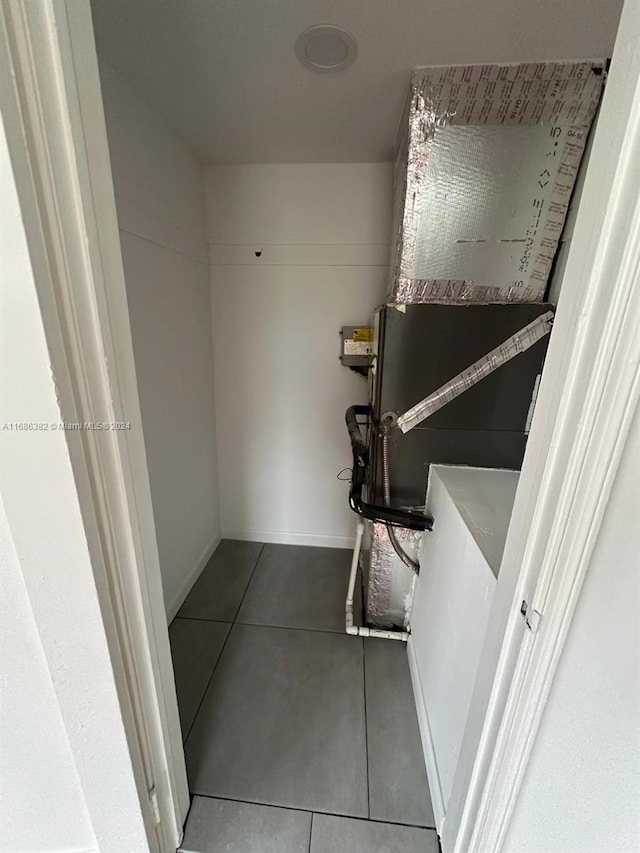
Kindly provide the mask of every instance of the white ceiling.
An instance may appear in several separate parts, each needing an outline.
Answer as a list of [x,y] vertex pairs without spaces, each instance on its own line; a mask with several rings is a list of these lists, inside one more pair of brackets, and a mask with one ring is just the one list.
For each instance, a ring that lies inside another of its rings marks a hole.
[[[611,55],[622,0],[91,0],[99,53],[171,124],[177,133],[204,162],[376,162],[390,159],[411,70],[414,66],[499,61],[599,58]],[[351,31],[360,43],[356,64],[342,72],[320,73],[301,67],[294,53],[295,39],[308,25],[334,23]]]

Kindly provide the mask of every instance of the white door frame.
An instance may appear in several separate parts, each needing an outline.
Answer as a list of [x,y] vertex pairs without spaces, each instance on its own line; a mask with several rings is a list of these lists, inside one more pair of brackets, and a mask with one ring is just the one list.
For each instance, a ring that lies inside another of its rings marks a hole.
[[89,0],[2,0],[0,7],[0,70],[3,80],[3,118],[37,288],[40,307],[63,417],[66,422],[131,422],[127,431],[84,431],[68,444],[140,801],[151,851],[173,853],[181,841],[189,800],[154,525],[107,140]]
[[[450,803],[441,830],[444,853],[498,853],[501,849],[601,523],[640,392],[640,7],[635,0],[627,0],[622,16],[583,191],[508,537],[497,591],[475,687]],[[529,631],[519,610],[523,601],[542,616],[536,631]]]
[[[114,626],[111,649],[141,799],[153,817],[155,795],[158,829],[150,841],[150,850],[175,851],[189,803],[165,618],[106,133],[88,0],[2,0],[2,46],[14,71],[7,135],[30,240],[45,327],[66,419],[76,421],[131,421],[131,431],[94,435],[89,430],[71,452],[90,547],[102,582],[98,583],[105,620]],[[453,793],[441,834],[446,853],[495,853],[499,852],[609,493],[639,389],[640,249],[640,64],[638,7],[630,0],[625,9],[566,271],[564,284],[502,567],[511,577],[493,615],[493,634],[487,638]],[[521,599],[543,614],[537,634],[529,633],[518,613]]]

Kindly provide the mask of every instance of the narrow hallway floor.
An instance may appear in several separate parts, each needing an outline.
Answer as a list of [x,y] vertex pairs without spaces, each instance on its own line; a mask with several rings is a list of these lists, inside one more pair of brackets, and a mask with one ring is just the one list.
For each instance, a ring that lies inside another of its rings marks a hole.
[[437,853],[438,848],[404,643],[344,635],[344,607],[351,551],[223,540],[170,626],[170,636],[192,804],[181,849],[185,853],[336,853],[347,848],[354,853]]

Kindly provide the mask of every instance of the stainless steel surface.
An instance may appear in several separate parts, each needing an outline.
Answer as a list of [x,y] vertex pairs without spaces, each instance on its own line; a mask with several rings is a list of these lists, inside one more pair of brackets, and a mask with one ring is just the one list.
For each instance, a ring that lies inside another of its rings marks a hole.
[[499,345],[416,404],[397,418],[397,424],[404,434],[422,423],[442,408],[483,380],[500,367],[522,354],[551,332],[553,321],[553,312],[549,311],[541,315],[504,341]]
[[[484,467],[520,469],[526,444],[525,427],[536,378],[541,371],[548,341],[545,337],[453,400],[405,435],[394,429],[390,443],[391,501],[394,506],[423,505],[430,463],[466,464]],[[547,304],[517,304],[499,305],[408,305],[405,312],[386,306],[380,309],[378,319],[377,362],[372,401],[374,420],[390,410],[400,414],[437,389],[550,308]],[[372,497],[382,496],[383,476],[380,436],[372,430]]]
[[[382,452],[383,484],[383,494],[384,506],[391,506],[390,477],[389,451],[390,431],[394,422],[393,416],[389,413],[383,415]],[[388,524],[386,525],[389,541],[396,554],[404,565],[417,575],[419,572],[419,561],[410,557],[400,544],[397,533],[392,525]]]

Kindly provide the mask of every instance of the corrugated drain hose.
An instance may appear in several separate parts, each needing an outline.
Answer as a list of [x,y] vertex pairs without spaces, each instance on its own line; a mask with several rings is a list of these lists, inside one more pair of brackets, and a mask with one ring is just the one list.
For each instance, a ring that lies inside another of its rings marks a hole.
[[[383,422],[382,429],[383,494],[384,506],[390,506],[391,501],[390,494],[389,450],[389,436],[390,424]],[[396,553],[403,563],[417,575],[420,567],[418,562],[413,560],[404,550],[398,541],[396,535],[393,525],[386,524],[387,531],[392,545]]]

